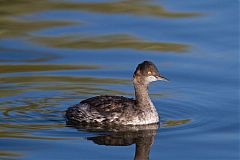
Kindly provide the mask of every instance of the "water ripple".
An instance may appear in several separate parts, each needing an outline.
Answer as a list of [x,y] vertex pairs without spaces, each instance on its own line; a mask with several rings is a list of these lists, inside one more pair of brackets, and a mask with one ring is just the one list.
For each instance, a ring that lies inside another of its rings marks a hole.
[[161,134],[164,135],[168,135],[182,133],[187,134],[200,132],[212,128],[217,127],[221,124],[214,123],[213,117],[214,113],[213,113],[207,108],[207,104],[198,104],[191,101],[172,100],[171,102],[164,102],[169,106],[167,107],[161,107],[159,111],[162,118],[161,121]]

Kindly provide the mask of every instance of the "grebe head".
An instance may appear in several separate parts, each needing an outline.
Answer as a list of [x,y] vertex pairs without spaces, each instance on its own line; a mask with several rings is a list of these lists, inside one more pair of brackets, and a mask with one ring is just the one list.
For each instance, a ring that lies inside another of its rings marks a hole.
[[137,67],[134,73],[134,81],[139,83],[142,84],[149,84],[150,82],[157,81],[157,80],[168,81],[168,79],[160,75],[160,74],[157,68],[152,62],[148,61],[143,61],[145,62],[140,63]]

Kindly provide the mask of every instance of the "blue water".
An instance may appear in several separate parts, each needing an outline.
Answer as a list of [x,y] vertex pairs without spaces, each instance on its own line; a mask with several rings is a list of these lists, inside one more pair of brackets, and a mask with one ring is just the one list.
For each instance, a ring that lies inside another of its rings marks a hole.
[[[43,1],[13,1],[0,1],[0,127],[0,159],[48,160],[59,159],[89,159],[93,160],[134,159],[134,155],[149,155],[150,159],[221,160],[236,160],[240,158],[239,151],[239,29],[239,1],[217,0],[205,1],[143,0],[137,1],[133,0],[119,1],[101,0]],[[157,129],[142,131],[110,133],[106,131],[96,132],[67,126],[64,117],[64,112],[69,106],[89,97],[108,94],[135,97],[131,81],[136,65],[145,60],[153,61],[157,66],[161,74],[170,79],[170,83],[156,82],[150,86],[150,95],[161,117],[161,124]],[[136,153],[135,144],[146,148]],[[149,150],[150,154],[144,151]]]

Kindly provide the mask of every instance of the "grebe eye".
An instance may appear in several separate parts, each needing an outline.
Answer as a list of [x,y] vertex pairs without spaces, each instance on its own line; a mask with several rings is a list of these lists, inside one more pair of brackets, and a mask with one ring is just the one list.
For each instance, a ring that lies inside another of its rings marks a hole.
[[148,71],[148,75],[151,75],[153,73],[150,71]]

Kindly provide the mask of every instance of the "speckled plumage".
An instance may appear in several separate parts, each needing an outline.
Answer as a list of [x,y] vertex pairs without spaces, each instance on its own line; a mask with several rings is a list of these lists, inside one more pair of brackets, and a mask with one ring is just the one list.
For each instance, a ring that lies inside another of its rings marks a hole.
[[150,99],[148,95],[148,84],[153,81],[160,80],[165,80],[164,77],[161,77],[156,67],[152,62],[145,61],[139,65],[134,73],[134,77],[133,82],[134,83],[136,100],[120,96],[98,96],[87,99],[80,102],[80,103],[70,107],[68,109],[66,112],[66,117],[68,122],[72,124],[76,124],[97,125],[95,126],[104,125],[141,125],[159,123],[159,117],[156,109]]
[[71,107],[67,110],[66,115],[67,119],[74,123],[84,123],[96,125],[99,124],[106,124],[113,123],[111,124],[122,123],[127,123],[120,117],[132,116],[128,114],[134,112],[135,112],[135,100],[127,98],[120,96],[96,96],[98,97],[93,97],[82,101],[78,104],[75,105]]

